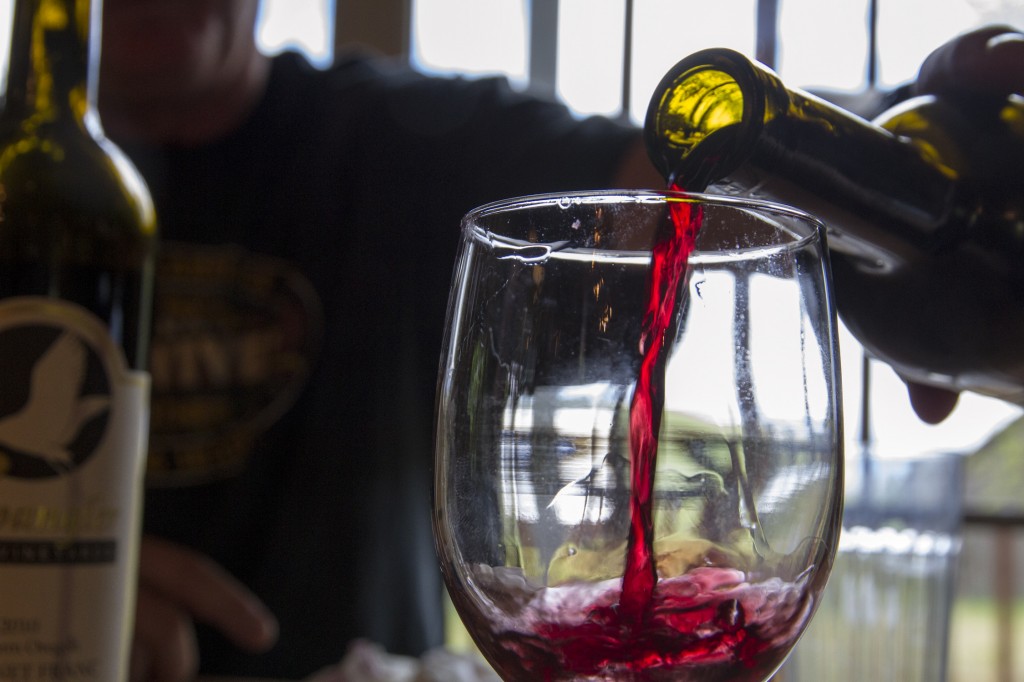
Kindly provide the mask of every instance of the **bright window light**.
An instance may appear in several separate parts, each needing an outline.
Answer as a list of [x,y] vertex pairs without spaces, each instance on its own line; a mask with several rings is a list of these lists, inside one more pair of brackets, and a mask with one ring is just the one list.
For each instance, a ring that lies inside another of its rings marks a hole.
[[13,0],[0,0],[0,97],[2,97],[2,93],[6,91],[7,83],[7,75],[10,51],[11,27],[13,20]]
[[275,54],[288,50],[295,50],[305,54],[314,65],[325,68],[333,60],[334,24],[334,0],[262,0],[257,25],[257,39],[261,49],[268,54]]
[[459,73],[469,75],[505,74],[513,84],[521,86],[527,83],[527,15],[523,0],[481,0],[470,2],[463,0],[412,0],[412,63],[420,70],[431,73]]
[[858,91],[867,86],[868,44],[868,0],[851,0],[840,3],[823,3],[819,0],[787,0],[780,5],[777,71],[788,85],[803,88],[826,88],[831,90]]
[[561,0],[559,7],[559,20],[556,81],[558,96],[572,109],[581,113],[598,113],[615,117],[621,110],[622,69],[624,44],[625,0]]
[[897,2],[880,2],[878,24],[879,84],[883,89],[897,86],[915,78],[922,61],[934,48],[961,32],[980,23],[981,17],[975,6],[981,4],[972,0],[901,0]]

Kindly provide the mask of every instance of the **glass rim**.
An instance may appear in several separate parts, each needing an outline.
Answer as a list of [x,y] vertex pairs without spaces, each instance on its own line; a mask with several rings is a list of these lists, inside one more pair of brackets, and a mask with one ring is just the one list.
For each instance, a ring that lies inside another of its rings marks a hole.
[[806,234],[793,230],[791,225],[784,228],[793,235],[793,241],[773,243],[726,251],[718,249],[695,249],[693,256],[706,258],[728,253],[799,250],[814,240],[818,241],[822,250],[827,251],[827,228],[821,219],[798,208],[777,202],[752,197],[669,190],[635,189],[603,189],[599,190],[579,190],[521,195],[488,202],[468,211],[462,219],[463,231],[475,231],[479,236],[480,228],[476,223],[491,216],[523,210],[556,206],[566,208],[576,205],[629,204],[667,204],[673,202],[694,202],[724,208],[749,211],[767,216],[777,216],[802,223],[809,228]]

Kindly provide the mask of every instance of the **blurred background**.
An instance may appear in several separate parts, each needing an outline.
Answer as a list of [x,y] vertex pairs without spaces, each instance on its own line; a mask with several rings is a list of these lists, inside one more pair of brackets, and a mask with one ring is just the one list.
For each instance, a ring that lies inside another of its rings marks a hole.
[[[667,69],[687,54],[706,47],[728,46],[771,65],[788,85],[812,90],[854,109],[870,110],[876,95],[912,80],[925,55],[949,38],[977,26],[1000,22],[1024,29],[1024,0],[644,0],[283,0],[264,0],[259,37],[266,50],[302,49],[320,66],[351,49],[369,48],[405,60],[424,72],[466,77],[504,75],[516,86],[556,97],[580,115],[598,113],[641,124],[654,88]],[[1024,424],[1021,409],[974,395],[965,395],[951,418],[936,427],[922,424],[910,410],[901,381],[884,365],[865,357],[860,345],[843,329],[842,337],[847,455],[852,462],[866,453],[883,459],[949,453],[964,455],[964,534],[952,616],[949,678],[958,682],[1006,682],[1024,679]]]
[[[423,72],[471,78],[501,75],[515,86],[559,99],[579,115],[597,113],[640,124],[652,91],[666,70],[682,57],[704,47],[728,46],[772,66],[789,86],[809,89],[855,110],[870,111],[876,95],[913,79],[922,60],[932,49],[956,34],[983,24],[1004,23],[1024,29],[1024,0],[553,0],[262,0],[258,38],[264,51],[300,50],[322,68],[352,49],[368,49],[408,62]],[[965,484],[963,550],[958,572],[951,634],[950,679],[960,682],[1006,682],[1024,679],[1024,424],[1021,408],[966,394],[952,417],[936,427],[923,424],[910,411],[902,384],[886,366],[865,357],[858,343],[844,330],[842,334],[848,458],[853,461],[868,453],[881,459],[950,453],[964,456]],[[0,0],[0,25],[9,20],[12,0]],[[6,45],[1,46],[0,66],[5,69]]]

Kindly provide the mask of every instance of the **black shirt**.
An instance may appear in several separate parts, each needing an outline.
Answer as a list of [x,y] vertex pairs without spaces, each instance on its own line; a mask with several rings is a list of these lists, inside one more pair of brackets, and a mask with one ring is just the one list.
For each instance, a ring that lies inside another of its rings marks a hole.
[[442,330],[460,217],[473,206],[512,195],[607,187],[622,152],[637,133],[602,119],[577,119],[562,107],[516,93],[502,80],[433,79],[356,57],[320,72],[294,54],[275,58],[268,92],[246,124],[224,140],[198,148],[125,148],[151,185],[164,239],[158,275],[152,362],[154,396],[145,520],[146,531],[196,547],[226,567],[261,597],[281,621],[280,643],[259,657],[241,653],[216,632],[200,628],[201,666],[206,673],[299,678],[340,659],[352,638],[369,638],[393,652],[415,655],[441,643],[441,590],[430,525],[433,404]]

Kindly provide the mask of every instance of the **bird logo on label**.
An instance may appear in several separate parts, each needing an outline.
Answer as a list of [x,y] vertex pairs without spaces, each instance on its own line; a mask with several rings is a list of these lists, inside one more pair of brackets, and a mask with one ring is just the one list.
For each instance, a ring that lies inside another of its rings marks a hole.
[[0,368],[8,378],[0,387],[0,460],[4,460],[0,470],[8,476],[38,478],[68,473],[85,461],[100,443],[110,413],[111,399],[109,388],[99,357],[75,333],[55,327],[36,326],[10,328],[0,335]]

